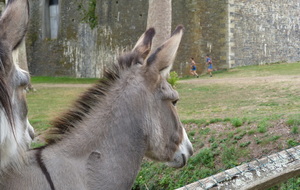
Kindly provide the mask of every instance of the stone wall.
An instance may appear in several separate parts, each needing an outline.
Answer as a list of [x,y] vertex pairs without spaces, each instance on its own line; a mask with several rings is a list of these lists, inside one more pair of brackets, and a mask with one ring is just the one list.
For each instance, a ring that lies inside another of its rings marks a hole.
[[[63,76],[84,77],[101,77],[103,70],[106,66],[116,60],[117,55],[133,46],[137,39],[144,31],[146,27],[147,9],[147,0],[141,1],[124,0],[120,1],[100,0],[97,1],[96,14],[98,18],[98,25],[95,29],[91,29],[90,24],[82,22],[82,15],[83,11],[78,8],[81,2],[80,0],[69,1],[65,0],[60,0],[60,19],[58,37],[57,39],[50,39],[47,35],[47,29],[44,28],[47,23],[45,16],[47,5],[47,0],[31,0],[31,15],[30,26],[27,38],[28,57],[30,70],[33,75]],[[85,10],[85,7],[80,8]]]
[[[216,70],[239,66],[284,61],[300,61],[299,40],[296,35],[299,31],[299,4],[298,0],[215,0],[172,0],[172,26],[173,30],[178,24],[183,24],[186,28],[173,69],[181,76],[189,74],[189,63],[190,57],[195,57],[198,73],[205,72],[205,55],[210,53]],[[84,10],[88,10],[89,0],[59,0],[60,17],[58,39],[50,39],[48,34],[47,7],[48,0],[31,0],[31,16],[29,32],[27,36],[27,50],[29,68],[33,75],[65,76],[82,77],[101,77],[104,68],[116,60],[117,55],[131,48],[146,28],[148,5],[148,0],[97,0],[95,10],[96,22],[97,26],[92,30],[90,24],[82,21]]]
[[173,29],[178,23],[184,25],[186,29],[183,39],[181,43],[174,68],[180,75],[184,75],[188,74],[190,68],[188,63],[193,56],[197,65],[197,72],[201,73],[206,71],[205,63],[205,55],[210,54],[216,69],[220,69],[227,68],[227,59],[226,55],[227,49],[227,20],[228,15],[227,10],[227,1],[221,0],[209,0],[211,1],[204,0],[198,1],[200,0],[173,0]]
[[257,0],[232,0],[229,9],[232,34],[231,38],[232,46],[232,55],[235,55],[231,58],[233,61],[231,67],[240,66],[262,64],[276,62],[295,62],[300,60],[300,40],[299,36],[300,28],[300,4],[299,0],[263,0],[265,1]]

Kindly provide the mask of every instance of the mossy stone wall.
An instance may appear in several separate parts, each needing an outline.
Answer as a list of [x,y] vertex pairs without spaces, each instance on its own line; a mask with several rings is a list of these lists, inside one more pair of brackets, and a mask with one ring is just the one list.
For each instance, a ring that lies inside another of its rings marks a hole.
[[[178,24],[183,24],[185,28],[185,33],[180,46],[174,66],[174,70],[181,76],[188,75],[190,57],[194,57],[197,64],[198,73],[206,72],[205,55],[210,53],[216,70],[239,66],[282,61],[300,61],[299,40],[298,36],[300,28],[299,10],[300,6],[298,0],[255,0],[251,1],[243,0],[172,0],[172,26],[173,30]],[[92,0],[59,0],[60,15],[58,37],[57,39],[49,39],[47,35],[46,6],[49,0],[31,0],[31,15],[29,32],[27,36],[27,50],[29,69],[32,75],[87,77],[101,77],[104,68],[116,60],[117,56],[124,51],[131,49],[139,37],[146,29],[148,6],[148,0],[97,0],[95,7],[89,7]],[[88,20],[82,21],[86,10],[95,10],[91,17],[96,19],[96,25],[93,30]]]

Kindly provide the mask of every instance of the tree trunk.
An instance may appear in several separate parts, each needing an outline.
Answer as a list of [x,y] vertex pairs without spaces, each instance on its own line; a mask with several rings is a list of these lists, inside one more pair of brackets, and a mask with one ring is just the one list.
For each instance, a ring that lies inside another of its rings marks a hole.
[[161,43],[165,41],[170,37],[171,33],[172,12],[172,0],[149,0],[148,18],[147,21],[147,28],[154,27],[156,31],[156,34],[153,40],[152,45],[152,50],[154,50],[161,45]]

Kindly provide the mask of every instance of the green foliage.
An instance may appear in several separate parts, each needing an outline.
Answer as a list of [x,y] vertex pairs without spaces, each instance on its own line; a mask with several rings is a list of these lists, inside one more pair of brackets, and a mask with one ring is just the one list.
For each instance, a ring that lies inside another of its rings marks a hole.
[[270,139],[270,141],[276,141],[282,137],[279,135],[274,135],[276,136],[272,136]]
[[289,148],[297,146],[300,144],[299,142],[293,139],[289,139],[288,141],[287,139],[287,143]]
[[252,135],[256,133],[256,131],[254,130],[249,130],[247,133],[248,135]]
[[197,119],[189,119],[185,120],[180,121],[184,124],[193,124],[202,125],[206,123],[206,120],[204,119],[199,119],[201,120]]
[[297,126],[293,126],[291,130],[292,134],[298,134],[299,132],[299,127]]
[[78,5],[78,10],[80,10],[81,11],[82,19],[83,22],[89,24],[90,28],[93,29],[97,26],[97,18],[98,20],[96,13],[96,6],[97,0],[87,0],[88,3],[88,7],[86,8],[83,3],[86,3],[86,1],[83,2]]
[[259,133],[263,133],[267,132],[267,125],[268,125],[266,121],[264,120],[260,122],[257,127]]
[[31,82],[35,84],[43,83],[60,84],[90,84],[95,83],[100,80],[97,78],[81,78],[63,77],[56,77],[38,76],[32,76],[31,78]]
[[212,119],[208,122],[211,124],[221,122],[223,121],[223,119],[217,118],[213,119]]
[[233,118],[232,120],[231,118],[231,123],[234,127],[238,127],[242,126],[243,122],[241,119],[237,118]]
[[211,149],[207,148],[202,148],[204,149],[201,149],[199,153],[193,157],[192,157],[190,161],[192,165],[193,164],[201,164],[207,167],[213,167],[214,163],[214,155]]
[[295,126],[300,126],[300,118],[289,118],[286,122],[288,126],[292,127]]
[[170,86],[175,87],[176,84],[179,79],[178,74],[174,71],[173,71],[169,73],[171,74],[170,75],[168,79],[166,80],[172,85]]
[[241,142],[240,147],[246,147],[251,144],[251,141],[247,141],[249,142],[242,143]]
[[292,178],[287,180],[287,182],[280,184],[268,189],[269,190],[299,190],[300,188],[300,178],[298,177],[299,178],[295,177],[297,178]]
[[213,150],[218,148],[219,146],[220,145],[216,142],[215,142],[211,144],[211,147]]
[[[199,84],[191,83],[180,83],[185,81],[181,81],[176,84],[176,87],[179,92],[181,100],[178,106],[178,112],[183,124],[187,124],[187,132],[194,147],[195,153],[190,159],[186,167],[176,170],[165,166],[164,164],[145,161],[142,165],[140,172],[137,177],[133,189],[138,190],[144,189],[161,190],[169,190],[178,188],[187,184],[212,175],[221,170],[235,166],[249,158],[253,152],[245,155],[245,151],[249,149],[249,144],[263,149],[266,144],[281,140],[272,144],[282,144],[283,148],[299,145],[298,135],[288,135],[296,139],[288,139],[284,134],[268,133],[268,129],[271,130],[271,121],[281,120],[287,118],[286,123],[294,134],[298,130],[294,126],[299,127],[300,121],[300,114],[290,114],[299,108],[299,98],[298,91],[285,87],[293,83],[285,83],[283,87],[280,83],[269,84],[267,85],[258,83],[254,85],[219,84],[202,84],[201,77]],[[39,89],[35,92],[28,94],[29,110],[29,118],[38,133],[45,130],[49,127],[49,120],[58,114],[71,103],[86,87],[74,88],[51,88]],[[221,73],[214,77],[220,78],[225,76],[229,78],[255,76],[265,76],[271,72],[278,74],[288,74],[292,72],[296,74],[300,72],[299,63],[288,65],[276,65],[276,69],[272,66],[249,67],[243,68],[236,68],[231,71]],[[59,83],[70,84],[75,83],[82,84],[94,83],[99,79],[77,79],[57,77],[53,78],[33,77],[34,83]],[[205,126],[217,122],[224,122],[222,128],[218,129],[218,125]],[[251,136],[248,142],[241,142],[241,139],[246,139],[244,135]],[[33,144],[33,147],[40,146],[40,144]],[[238,120],[236,112],[240,118]]]
[[254,137],[254,139],[256,143],[257,144],[261,144],[262,142],[262,140],[261,139],[256,137],[255,139]]
[[199,132],[199,134],[203,135],[207,135],[211,130],[210,128],[203,128],[205,129],[200,129]]
[[291,133],[294,134],[299,134],[300,120],[300,119],[299,115],[296,115],[292,116],[289,118],[288,119],[286,122],[286,123],[290,128],[291,126]]
[[212,143],[216,141],[216,140],[215,136],[211,136],[211,138],[209,140],[210,143]]
[[221,156],[222,161],[225,167],[226,168],[230,168],[234,166],[238,165],[238,149],[237,151],[236,147],[232,146],[228,147],[229,146],[224,146],[223,149],[223,154]]
[[188,136],[195,136],[196,131],[195,133],[195,131],[192,131],[188,133]]

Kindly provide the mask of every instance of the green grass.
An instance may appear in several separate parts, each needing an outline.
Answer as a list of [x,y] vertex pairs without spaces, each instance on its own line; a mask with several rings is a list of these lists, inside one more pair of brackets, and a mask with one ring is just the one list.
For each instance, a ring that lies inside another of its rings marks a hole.
[[27,99],[29,110],[28,114],[30,123],[34,126],[35,129],[38,134],[43,131],[47,129],[50,125],[50,121],[54,119],[68,108],[74,100],[78,97],[80,93],[84,91],[85,88],[79,87],[78,88],[74,87],[70,88],[62,87],[56,87],[46,88],[38,88],[37,91],[28,93],[27,95]]
[[227,77],[227,78],[248,77],[260,77],[264,76],[281,75],[299,75],[300,71],[300,63],[298,62],[296,63],[289,63],[273,64],[269,64],[257,66],[248,66],[240,67],[223,71],[217,73],[214,77],[221,78]]
[[32,84],[46,83],[55,84],[89,84],[97,82],[100,79],[94,78],[80,78],[62,77],[56,77],[38,76],[39,77],[34,76],[30,78],[32,79],[31,80]]
[[[213,78],[223,82],[211,82],[209,77],[200,77],[195,84],[190,80],[177,80],[176,89],[179,93],[180,97],[177,107],[181,121],[187,128],[187,133],[194,147],[195,153],[186,167],[176,170],[168,167],[163,164],[150,161],[143,162],[141,170],[134,185],[134,189],[162,189],[166,190],[178,188],[184,185],[209,176],[221,170],[232,167],[250,159],[253,146],[260,147],[268,153],[268,145],[273,144],[279,147],[291,147],[299,144],[299,137],[300,115],[299,111],[300,103],[300,93],[299,84],[292,81],[266,81],[259,83],[239,83],[240,77],[250,81],[255,77],[273,76],[300,75],[300,63],[275,64],[260,66],[253,66],[231,69],[215,73]],[[50,121],[64,112],[81,93],[86,89],[86,85],[75,87],[65,87],[54,86],[48,87],[40,84],[93,84],[99,79],[77,79],[66,77],[32,77],[32,83],[38,91],[27,93],[30,121],[39,135],[50,126]],[[276,122],[282,120],[290,131],[288,140],[282,134],[270,133]],[[33,144],[34,148],[43,144]]]

